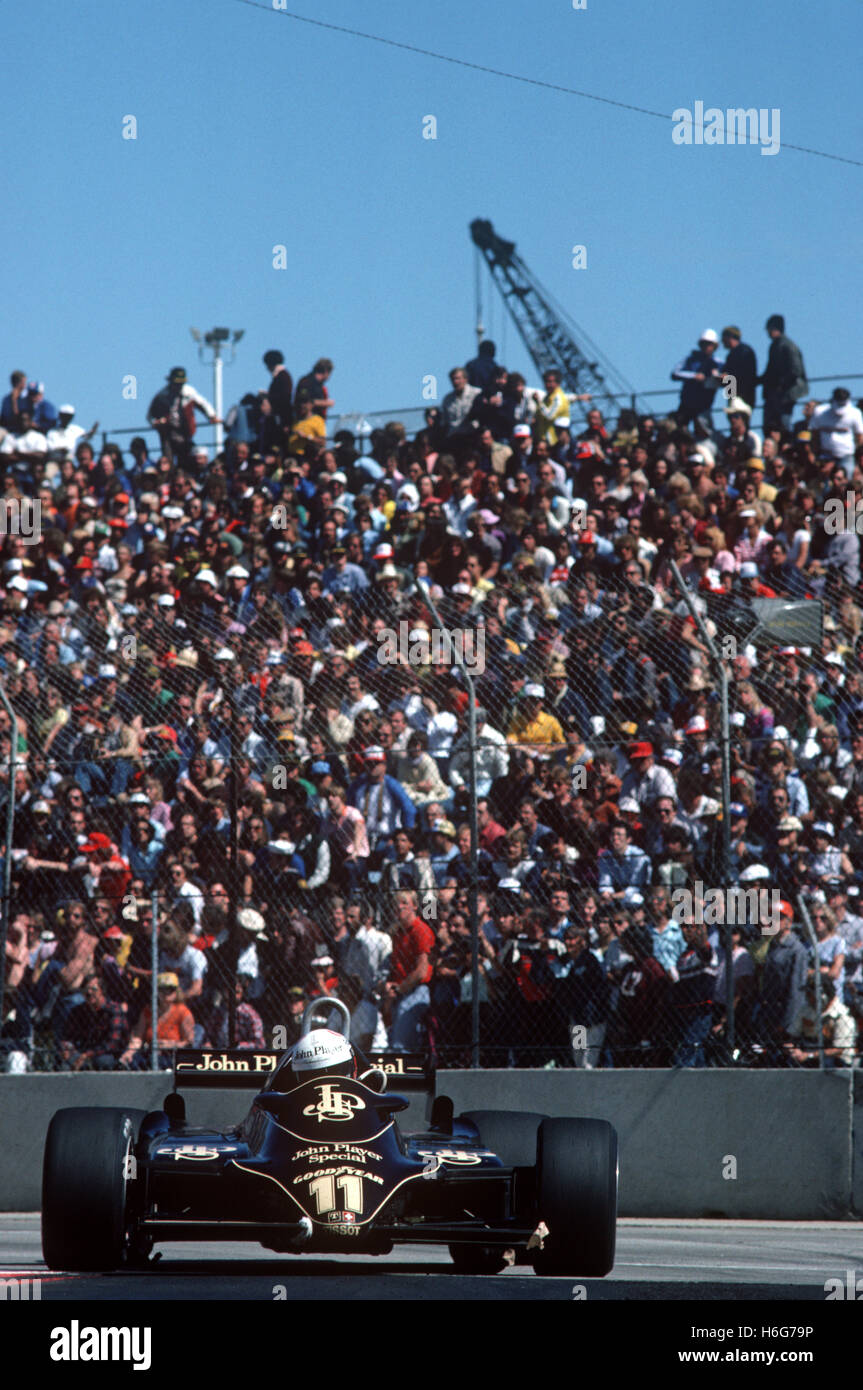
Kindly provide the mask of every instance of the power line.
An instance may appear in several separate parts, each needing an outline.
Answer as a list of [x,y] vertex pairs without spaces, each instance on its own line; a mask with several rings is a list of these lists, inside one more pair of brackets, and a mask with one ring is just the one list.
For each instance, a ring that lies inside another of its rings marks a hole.
[[[672,119],[667,112],[661,112],[528,76],[510,72],[438,52],[400,41],[301,15],[265,3],[261,0],[233,0],[238,3],[272,14],[279,14],[296,22],[358,38],[487,74],[604,104],[666,121]],[[782,141],[782,148],[863,168],[863,161]]]

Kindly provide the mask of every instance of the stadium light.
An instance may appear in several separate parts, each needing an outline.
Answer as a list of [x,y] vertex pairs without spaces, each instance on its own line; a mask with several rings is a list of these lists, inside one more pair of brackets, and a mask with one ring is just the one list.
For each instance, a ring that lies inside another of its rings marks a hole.
[[[235,360],[236,346],[244,335],[244,330],[235,330],[225,327],[215,327],[202,334],[196,328],[190,328],[191,335],[198,346],[198,353],[201,361],[205,361],[205,351],[208,347],[212,353],[213,379],[213,392],[215,412],[219,421],[223,419],[223,359],[222,354],[223,344],[230,342],[231,348],[230,363]],[[223,444],[223,425],[219,423],[215,425],[215,445],[216,453],[221,451]]]

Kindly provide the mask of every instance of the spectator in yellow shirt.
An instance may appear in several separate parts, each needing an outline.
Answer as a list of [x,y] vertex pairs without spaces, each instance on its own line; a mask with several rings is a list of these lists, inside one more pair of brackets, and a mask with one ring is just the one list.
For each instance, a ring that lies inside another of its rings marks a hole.
[[322,441],[326,440],[326,425],[322,416],[315,414],[311,396],[305,391],[298,391],[295,401],[295,408],[298,412],[289,441],[289,453],[300,458],[305,454],[306,441],[310,439],[318,439]]
[[[562,388],[560,375],[555,369],[548,369],[543,376],[545,394],[536,393],[536,411],[533,421],[533,430],[534,444],[545,439],[550,447],[554,447],[558,441],[558,434],[554,424],[559,421],[562,427],[570,428],[571,401]],[[590,394],[578,394],[572,398],[576,401],[586,401],[591,399]]]
[[507,732],[507,741],[535,751],[545,751],[549,746],[564,745],[566,741],[561,725],[555,716],[542,709],[545,693],[543,686],[535,683],[528,683],[524,689],[521,706],[515,712]]

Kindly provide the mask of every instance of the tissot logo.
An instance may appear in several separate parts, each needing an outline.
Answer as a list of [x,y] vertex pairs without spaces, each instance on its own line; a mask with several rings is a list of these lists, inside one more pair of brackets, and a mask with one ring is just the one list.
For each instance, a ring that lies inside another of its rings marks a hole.
[[322,1083],[315,1088],[320,1094],[320,1099],[316,1104],[305,1107],[302,1113],[306,1116],[317,1115],[318,1122],[329,1121],[343,1121],[350,1120],[356,1111],[366,1108],[365,1103],[360,1097],[337,1089],[332,1083]]

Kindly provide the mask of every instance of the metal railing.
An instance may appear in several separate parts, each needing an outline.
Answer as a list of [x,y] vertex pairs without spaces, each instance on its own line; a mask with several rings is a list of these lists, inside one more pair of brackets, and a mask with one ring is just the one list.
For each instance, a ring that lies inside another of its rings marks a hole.
[[[423,405],[363,412],[344,412],[335,419],[327,442],[331,441],[339,430],[348,429],[355,433],[361,453],[372,431],[396,420],[402,422],[410,437],[423,427],[426,410],[441,403],[436,399]],[[620,402],[622,407],[643,415],[638,403],[642,401],[666,398],[671,402],[667,409],[668,414],[674,409],[680,394],[679,385],[629,393],[610,393],[612,399]],[[102,447],[116,438],[142,436],[149,442],[153,439],[159,440],[158,432],[146,423],[144,426],[101,430]],[[809,386],[822,385],[836,385],[863,380],[863,373],[833,373],[808,378]],[[207,435],[207,447],[212,448],[216,427],[204,422],[199,425],[198,433]],[[579,403],[583,419],[592,407],[590,402]],[[816,393],[810,392],[810,398]]]

